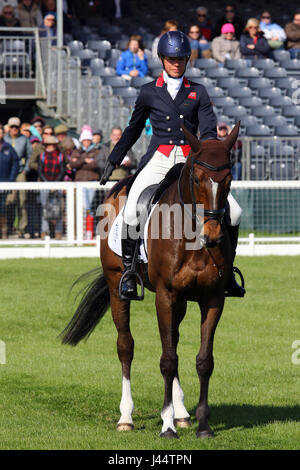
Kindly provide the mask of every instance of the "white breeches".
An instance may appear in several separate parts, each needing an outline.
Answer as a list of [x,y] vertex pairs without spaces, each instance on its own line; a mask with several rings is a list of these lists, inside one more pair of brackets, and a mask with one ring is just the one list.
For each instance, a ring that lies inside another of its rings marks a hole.
[[[158,184],[162,181],[169,170],[176,164],[181,162],[185,163],[186,159],[183,154],[182,150],[179,146],[175,146],[168,157],[158,151],[156,151],[151,159],[141,171],[137,177],[131,187],[124,211],[124,220],[126,224],[135,226],[138,224],[137,211],[136,213],[138,199],[144,189],[153,184]],[[239,225],[241,217],[242,210],[237,202],[230,193],[228,196],[228,201],[230,209],[230,217],[231,225],[234,226]]]

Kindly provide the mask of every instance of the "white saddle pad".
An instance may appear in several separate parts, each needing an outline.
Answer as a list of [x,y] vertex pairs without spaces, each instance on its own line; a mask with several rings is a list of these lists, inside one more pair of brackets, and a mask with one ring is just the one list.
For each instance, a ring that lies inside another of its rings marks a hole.
[[[111,250],[118,255],[122,257],[121,238],[123,219],[123,214],[124,208],[122,208],[115,220],[110,231],[108,238],[108,244]],[[149,222],[153,211],[156,206],[156,203],[152,208],[152,209],[148,218],[145,225],[144,232],[144,241],[140,244],[139,257],[140,260],[145,263],[148,263],[147,250],[147,237]]]

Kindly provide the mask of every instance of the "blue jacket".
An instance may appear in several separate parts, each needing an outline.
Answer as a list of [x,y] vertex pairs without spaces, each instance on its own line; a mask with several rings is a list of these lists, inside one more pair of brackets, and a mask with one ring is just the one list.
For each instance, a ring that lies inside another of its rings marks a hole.
[[19,172],[19,158],[16,152],[11,145],[2,140],[2,147],[0,150],[0,182],[14,182]]
[[137,69],[140,77],[144,77],[148,72],[148,68],[147,57],[145,53],[143,61],[135,54],[133,54],[129,49],[123,52],[122,52],[118,60],[116,66],[116,71],[118,76],[124,75],[122,74],[128,75],[130,71]]
[[[254,41],[248,33],[242,34],[240,38],[240,48],[242,55],[246,58],[272,58],[272,50],[262,32],[258,36],[256,44],[254,44]],[[256,45],[254,49],[249,49],[247,46],[252,44]]]
[[145,127],[145,123],[149,117],[153,134],[148,148],[146,154],[142,157],[139,168],[144,167],[151,158],[159,145],[188,145],[181,129],[181,124],[184,123],[185,127],[194,135],[196,135],[199,127],[201,139],[213,138],[217,138],[216,123],[216,117],[214,113],[210,99],[204,86],[193,82],[188,81],[185,77],[175,100],[172,99],[164,82],[162,73],[158,79],[142,86],[130,121],[121,138],[109,156],[109,161],[115,164],[120,164],[130,148],[135,144]]
[[32,152],[32,147],[30,142],[28,138],[23,135],[20,134],[14,139],[11,138],[10,134],[6,134],[3,139],[14,148],[19,157],[19,167],[20,165],[19,171],[21,172],[25,169],[27,169],[27,165],[29,164],[29,160]]

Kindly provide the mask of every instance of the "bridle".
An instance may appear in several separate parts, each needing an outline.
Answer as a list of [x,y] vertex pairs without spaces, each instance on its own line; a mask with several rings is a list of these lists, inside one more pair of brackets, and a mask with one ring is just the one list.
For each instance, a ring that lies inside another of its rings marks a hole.
[[[194,165],[196,164],[205,168],[211,171],[217,172],[226,169],[231,169],[231,164],[229,161],[227,164],[219,166],[214,166],[207,163],[203,161],[199,160],[194,157],[190,157],[192,163],[189,172],[189,187],[192,200],[192,212],[190,212],[183,200],[181,192],[180,184],[183,173],[184,167],[183,167],[178,180],[178,191],[180,202],[188,213],[189,213],[196,225],[204,223],[199,220],[196,209],[196,201],[194,189],[195,178],[194,171]],[[221,224],[223,220],[225,213],[226,208],[224,207],[220,209],[204,209],[204,218],[205,216],[204,224],[210,220],[217,220]]]

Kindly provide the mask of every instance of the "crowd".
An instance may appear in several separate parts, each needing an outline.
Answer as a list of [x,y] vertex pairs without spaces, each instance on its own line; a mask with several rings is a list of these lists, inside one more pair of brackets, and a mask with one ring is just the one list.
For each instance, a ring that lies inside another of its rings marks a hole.
[[[0,182],[12,182],[39,181],[44,182],[99,181],[109,153],[122,135],[122,129],[116,126],[111,129],[110,141],[102,142],[103,135],[100,129],[93,129],[87,125],[83,126],[78,140],[70,135],[67,125],[61,124],[54,127],[46,123],[42,117],[36,116],[30,123],[21,122],[18,117],[11,117],[5,125],[0,125]],[[20,238],[34,238],[43,237],[54,233],[57,240],[62,237],[64,221],[63,211],[65,194],[62,190],[50,190],[46,189],[39,191],[0,191],[0,235],[4,238],[13,236]],[[116,181],[130,174],[137,167],[137,160],[135,154],[131,150],[111,176],[111,180]],[[83,198],[84,218],[87,213],[93,214],[97,206],[97,199],[98,195],[96,189],[84,189]]]

